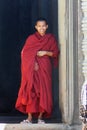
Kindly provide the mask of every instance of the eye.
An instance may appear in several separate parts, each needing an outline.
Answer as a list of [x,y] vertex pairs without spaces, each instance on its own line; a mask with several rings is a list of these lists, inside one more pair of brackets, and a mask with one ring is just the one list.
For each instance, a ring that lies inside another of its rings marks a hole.
[[38,27],[41,27],[41,25],[38,25]]

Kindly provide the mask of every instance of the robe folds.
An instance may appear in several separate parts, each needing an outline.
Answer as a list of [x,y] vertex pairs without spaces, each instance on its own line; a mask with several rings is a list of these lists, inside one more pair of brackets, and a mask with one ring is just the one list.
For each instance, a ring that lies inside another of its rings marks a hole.
[[[42,36],[37,32],[33,33],[35,34],[30,35],[27,39],[23,48],[21,52],[21,83],[19,91],[18,96],[15,107],[16,107],[16,109],[24,113],[30,113],[37,114],[37,116],[39,112],[44,112],[44,117],[50,117],[50,116],[52,112],[53,105],[52,96],[52,64],[51,59],[53,59],[53,62],[54,66],[57,66],[58,62],[58,56],[59,52],[57,44],[55,37],[51,34],[46,34],[43,36]],[[49,51],[53,52],[53,56],[51,57],[46,55],[41,57],[37,56],[37,52],[40,51]]]

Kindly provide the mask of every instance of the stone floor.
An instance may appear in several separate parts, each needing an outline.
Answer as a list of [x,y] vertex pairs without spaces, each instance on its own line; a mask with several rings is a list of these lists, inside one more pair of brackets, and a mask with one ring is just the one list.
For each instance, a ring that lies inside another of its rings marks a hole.
[[81,125],[76,125],[70,126],[67,124],[61,123],[60,121],[60,124],[58,119],[58,121],[55,119],[45,120],[46,123],[44,124],[37,124],[37,120],[33,120],[33,124],[29,125],[30,124],[20,124],[20,120],[21,122],[24,118],[25,119],[27,118],[23,116],[24,117],[21,116],[17,117],[16,115],[15,117],[13,116],[8,117],[10,116],[1,116],[0,114],[0,130],[81,130]]
[[0,130],[81,130],[81,126],[70,126],[66,124],[53,123],[43,124],[34,124],[30,125],[26,124],[14,124],[16,123],[12,124],[4,123],[0,123]]

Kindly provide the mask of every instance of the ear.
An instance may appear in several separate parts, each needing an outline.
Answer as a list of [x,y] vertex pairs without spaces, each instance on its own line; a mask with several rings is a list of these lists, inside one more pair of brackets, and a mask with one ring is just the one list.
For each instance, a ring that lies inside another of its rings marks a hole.
[[48,26],[47,24],[47,28],[48,30]]
[[37,26],[35,24],[35,28],[37,31]]

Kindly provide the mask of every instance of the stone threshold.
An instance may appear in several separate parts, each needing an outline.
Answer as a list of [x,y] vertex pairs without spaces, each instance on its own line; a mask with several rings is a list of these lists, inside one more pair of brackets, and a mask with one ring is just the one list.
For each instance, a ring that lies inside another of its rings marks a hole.
[[57,123],[53,123],[39,124],[30,124],[32,125],[28,124],[14,124],[16,123],[12,124],[4,123],[0,123],[0,130],[81,130],[81,125],[78,125],[70,126],[66,124],[60,123],[62,124]]

